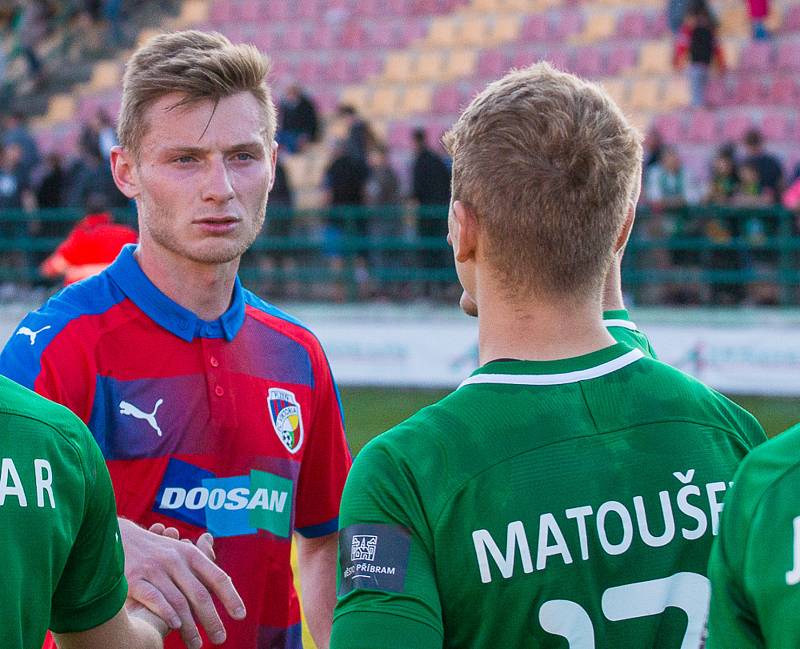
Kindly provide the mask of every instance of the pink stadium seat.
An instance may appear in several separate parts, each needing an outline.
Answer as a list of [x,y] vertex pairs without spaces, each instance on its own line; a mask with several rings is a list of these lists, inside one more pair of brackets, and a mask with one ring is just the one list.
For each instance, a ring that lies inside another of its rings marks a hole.
[[681,114],[670,113],[659,116],[654,122],[654,126],[660,134],[664,141],[670,144],[675,144],[685,139],[685,131]]
[[724,119],[721,131],[722,139],[728,141],[728,140],[737,141],[741,140],[746,132],[752,127],[752,122],[750,116],[738,114],[730,116]]
[[299,83],[307,85],[312,85],[324,77],[324,71],[315,59],[305,58],[298,65],[295,73]]
[[795,32],[800,31],[800,4],[793,4],[787,11],[784,17],[783,26],[783,30],[786,32]]
[[269,29],[259,29],[253,34],[250,40],[260,50],[268,54],[272,52],[276,45],[277,40],[273,31]]
[[353,7],[354,12],[353,15],[363,19],[364,18],[373,18],[381,15],[383,9],[381,0],[359,0]]
[[390,124],[388,130],[388,142],[391,149],[408,149],[411,142],[411,138],[412,128],[409,123],[401,121],[395,121]]
[[778,46],[777,61],[776,61],[778,69],[789,71],[800,71],[800,41],[785,41]]
[[706,110],[696,110],[690,115],[688,132],[689,140],[698,143],[712,143],[717,141],[717,117],[714,112]]
[[739,66],[741,71],[756,72],[767,72],[772,69],[773,47],[772,43],[762,41],[760,42],[751,42],[745,47],[739,60]]
[[268,20],[272,21],[279,20],[286,20],[290,18],[290,3],[271,0],[264,2],[260,0],[255,0],[259,7],[259,16],[260,20]]
[[767,140],[781,141],[789,135],[790,131],[790,121],[788,117],[785,113],[766,113],[763,118],[761,128],[763,134]]
[[259,21],[263,12],[263,3],[258,0],[243,0],[238,9],[238,16],[240,20],[249,23],[254,23]]
[[733,99],[737,105],[758,104],[763,103],[768,98],[764,86],[760,77],[749,76],[740,78],[737,82],[733,95]]
[[549,38],[550,27],[546,16],[539,14],[534,14],[526,18],[521,31],[521,37],[523,41],[530,42],[540,40],[545,40]]
[[573,58],[572,67],[571,69],[576,73],[583,76],[593,78],[601,76],[606,69],[606,61],[605,52],[597,47],[587,46],[578,50]]
[[643,13],[634,10],[626,13],[618,20],[616,29],[617,35],[626,38],[639,39],[643,39],[647,37],[649,33],[649,22],[647,16]]
[[351,76],[350,81],[361,80],[365,79],[371,75],[378,75],[383,69],[383,58],[377,55],[369,55],[358,61],[356,66],[350,66]]
[[659,38],[666,35],[669,30],[666,13],[665,11],[659,11],[651,18],[649,25],[649,37],[654,38]]
[[723,106],[730,103],[731,97],[730,89],[724,78],[716,77],[712,77],[709,81],[706,88],[706,103],[710,106]]
[[553,31],[551,38],[558,41],[562,41],[573,35],[578,33],[582,30],[584,20],[582,12],[575,10],[564,10],[553,15],[554,21],[550,21]]
[[401,35],[403,44],[407,44],[416,39],[421,38],[426,34],[426,26],[422,21],[411,20],[403,23]]
[[768,92],[769,101],[774,104],[792,106],[800,99],[800,92],[798,89],[797,82],[793,75],[776,75],[773,80]]
[[304,24],[297,22],[292,22],[287,24],[282,35],[281,42],[281,49],[288,50],[302,50],[306,49],[308,42]]
[[337,35],[336,32],[332,26],[327,24],[318,24],[313,31],[313,48],[317,50],[327,50],[335,48],[337,39]]
[[396,16],[406,16],[409,12],[409,0],[387,0],[387,10],[389,14]]
[[635,67],[637,60],[637,49],[633,46],[625,44],[615,46],[608,54],[608,72],[611,74],[618,74],[627,68]]
[[368,36],[360,22],[348,22],[345,26],[340,36],[340,41],[341,46],[347,49],[361,49],[368,43]]
[[229,0],[215,0],[211,7],[209,19],[217,26],[232,20],[233,19],[232,8],[232,2]]
[[320,5],[318,5],[317,0],[298,0],[295,9],[298,17],[310,20],[316,18],[320,9]]
[[371,21],[368,31],[368,38],[370,46],[381,48],[396,47],[398,43],[398,38],[394,23],[381,20]]
[[571,54],[560,47],[555,47],[546,52],[545,52],[542,58],[550,62],[552,66],[560,70],[569,70],[571,66]]
[[513,67],[519,68],[526,67],[546,57],[545,52],[539,48],[532,48],[528,48],[520,49],[513,54],[511,63]]
[[350,61],[344,56],[336,56],[330,58],[327,63],[323,72],[325,78],[338,82],[344,82],[352,80],[353,76],[350,67]]
[[434,94],[432,102],[432,107],[435,114],[440,115],[449,115],[457,113],[461,104],[461,96],[457,87],[453,85],[447,85],[438,88]]
[[496,50],[486,50],[481,53],[478,63],[478,73],[481,78],[486,79],[494,79],[502,75],[507,70],[507,59],[503,52]]

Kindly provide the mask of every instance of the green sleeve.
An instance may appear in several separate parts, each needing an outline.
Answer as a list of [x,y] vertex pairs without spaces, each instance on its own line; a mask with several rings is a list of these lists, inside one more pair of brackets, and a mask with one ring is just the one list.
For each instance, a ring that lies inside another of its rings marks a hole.
[[379,437],[371,443],[357,456],[345,487],[340,512],[338,584],[338,602],[334,614],[331,649],[392,649],[398,646],[398,639],[402,639],[402,647],[409,649],[441,649],[443,640],[442,617],[433,564],[431,536],[416,482],[408,464],[397,461],[388,445]]
[[609,332],[617,342],[625,343],[644,352],[648,356],[654,359],[658,358],[647,336],[637,328],[630,318],[627,310],[611,310],[603,312],[603,319]]
[[[79,436],[82,442],[81,451],[84,479],[84,504],[82,521],[53,598],[50,628],[57,633],[79,632],[94,628],[104,623],[117,614],[124,604],[127,594],[127,583],[124,576],[124,557],[119,532],[114,494],[110,477],[100,450],[89,432],[84,428],[84,434]],[[84,426],[76,419],[77,425]]]

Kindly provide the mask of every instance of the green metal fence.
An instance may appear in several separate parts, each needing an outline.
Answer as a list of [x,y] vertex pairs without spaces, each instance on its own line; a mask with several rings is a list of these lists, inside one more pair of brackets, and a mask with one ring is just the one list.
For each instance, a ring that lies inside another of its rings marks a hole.
[[[450,299],[459,294],[450,251],[445,240],[447,207],[407,208],[401,205],[379,208],[355,207],[300,211],[270,204],[266,226],[242,262],[241,275],[246,284],[272,298],[341,301],[368,299],[408,300],[423,297]],[[640,209],[625,259],[622,280],[633,301],[642,304],[749,304],[798,305],[800,278],[800,240],[797,215],[782,209],[694,207],[658,212]],[[24,285],[48,283],[38,273],[38,265],[59,243],[82,214],[76,210],[64,209],[33,212],[0,211],[0,281]],[[114,212],[117,220],[135,225],[135,214],[131,209]]]

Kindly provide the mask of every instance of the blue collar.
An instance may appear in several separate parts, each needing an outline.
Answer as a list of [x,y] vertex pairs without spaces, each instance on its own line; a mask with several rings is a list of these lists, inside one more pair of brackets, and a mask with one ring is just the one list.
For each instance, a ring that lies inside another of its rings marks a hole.
[[141,269],[133,254],[136,248],[135,244],[127,244],[122,250],[115,261],[106,271],[122,291],[138,308],[159,325],[185,341],[192,342],[195,337],[210,338],[224,338],[229,342],[236,336],[245,319],[245,305],[242,287],[238,276],[235,281],[231,305],[216,321],[206,321],[199,318],[192,312],[171,300],[154,285]]

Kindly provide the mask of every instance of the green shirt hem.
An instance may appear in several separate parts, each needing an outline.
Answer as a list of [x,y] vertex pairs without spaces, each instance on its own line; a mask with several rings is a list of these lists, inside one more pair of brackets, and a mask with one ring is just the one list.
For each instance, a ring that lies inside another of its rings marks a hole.
[[75,608],[64,609],[57,614],[52,612],[50,628],[54,633],[70,633],[86,631],[100,626],[115,616],[123,607],[127,598],[128,586],[125,576],[121,575],[117,582],[109,591],[87,603]]

